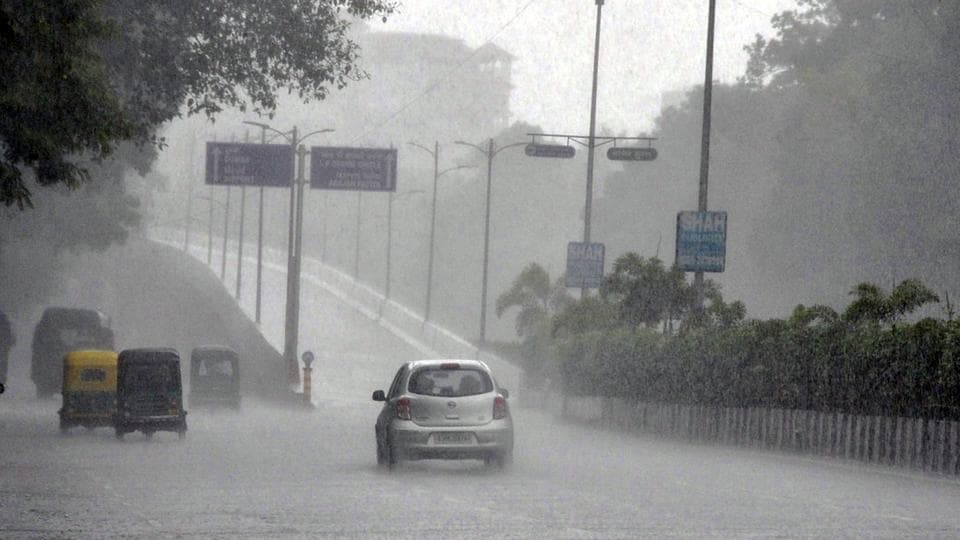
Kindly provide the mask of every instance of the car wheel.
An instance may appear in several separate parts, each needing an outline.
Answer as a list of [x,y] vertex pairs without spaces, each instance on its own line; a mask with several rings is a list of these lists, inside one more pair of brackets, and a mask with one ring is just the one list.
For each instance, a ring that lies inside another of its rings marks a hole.
[[488,458],[489,461],[485,460],[488,464],[492,464],[496,465],[499,469],[509,469],[513,462],[513,458],[512,451],[504,451]]
[[118,428],[116,429],[115,430],[115,437],[119,440],[123,440],[125,432]]
[[388,465],[388,457],[384,442],[375,427],[375,434],[376,452],[377,462],[378,466],[384,466]]
[[388,468],[393,469],[397,464],[400,461],[399,454],[396,448],[387,440],[385,447]]

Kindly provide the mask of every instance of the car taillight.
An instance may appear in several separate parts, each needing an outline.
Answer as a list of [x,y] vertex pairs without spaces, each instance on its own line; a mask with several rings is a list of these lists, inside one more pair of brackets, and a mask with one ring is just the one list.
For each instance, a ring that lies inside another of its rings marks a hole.
[[503,396],[497,395],[494,401],[493,412],[493,419],[502,419],[508,417],[508,408],[506,400]]
[[411,403],[409,399],[405,397],[399,399],[396,404],[397,418],[405,420],[411,420]]

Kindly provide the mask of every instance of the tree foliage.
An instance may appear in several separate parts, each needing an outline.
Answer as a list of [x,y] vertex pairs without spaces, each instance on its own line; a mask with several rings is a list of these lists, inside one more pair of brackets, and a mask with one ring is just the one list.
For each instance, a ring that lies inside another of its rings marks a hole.
[[391,13],[395,4],[387,0],[278,0],[266,3],[252,0],[165,0],[146,3],[134,0],[0,0],[0,64],[5,74],[0,86],[0,200],[6,205],[30,206],[32,197],[24,174],[28,169],[40,186],[61,184],[74,188],[90,176],[84,158],[105,159],[123,140],[142,144],[163,144],[154,134],[158,126],[184,112],[214,115],[226,107],[250,108],[255,112],[269,114],[275,109],[278,91],[285,86],[305,99],[323,99],[332,87],[341,88],[351,79],[364,76],[353,67],[359,50],[347,35],[350,16],[361,19]]

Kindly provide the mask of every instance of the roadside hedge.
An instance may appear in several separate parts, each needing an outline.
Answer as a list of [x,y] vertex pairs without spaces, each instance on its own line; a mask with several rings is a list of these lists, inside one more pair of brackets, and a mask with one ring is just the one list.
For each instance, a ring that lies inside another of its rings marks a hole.
[[556,344],[564,390],[573,395],[594,395],[671,403],[797,408],[864,414],[960,419],[960,322],[924,319],[916,323],[884,327],[880,325],[854,325],[843,321],[796,326],[782,320],[751,321],[729,328],[697,328],[672,336],[645,329],[593,332],[568,336]]

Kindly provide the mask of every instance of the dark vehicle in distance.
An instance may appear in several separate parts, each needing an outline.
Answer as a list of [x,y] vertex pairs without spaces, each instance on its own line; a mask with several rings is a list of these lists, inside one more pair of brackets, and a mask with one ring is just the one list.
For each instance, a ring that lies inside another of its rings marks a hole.
[[45,309],[35,328],[32,341],[31,378],[35,385],[38,397],[48,397],[62,388],[63,358],[69,352],[75,350],[112,350],[114,346],[114,336],[110,326],[109,318],[97,310],[77,308],[51,307]]
[[207,346],[194,348],[191,353],[191,372],[189,401],[191,408],[203,407],[209,408],[227,407],[239,410],[241,401],[240,390],[240,379],[239,356],[236,351],[229,347]]
[[187,435],[186,412],[183,407],[180,359],[178,352],[171,348],[139,348],[122,350],[118,356],[117,375],[117,402],[114,420],[115,433],[119,439],[129,432],[142,431],[148,439],[157,431],[175,431],[181,439]]
[[513,447],[513,423],[507,402],[508,392],[498,386],[488,366],[478,360],[423,360],[404,363],[397,372],[388,392],[378,390],[373,393],[373,401],[385,402],[374,426],[378,465],[393,467],[399,460],[442,459],[478,459],[504,467],[512,463]]

